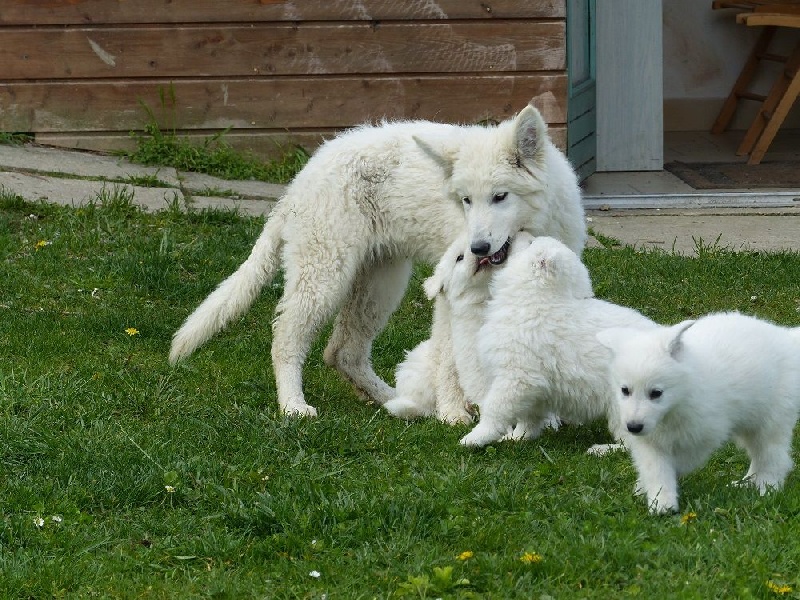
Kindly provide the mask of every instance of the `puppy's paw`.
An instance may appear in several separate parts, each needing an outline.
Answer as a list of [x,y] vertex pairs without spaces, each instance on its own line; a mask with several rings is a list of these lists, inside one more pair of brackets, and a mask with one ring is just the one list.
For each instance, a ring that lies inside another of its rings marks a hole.
[[601,457],[617,451],[624,450],[625,446],[619,443],[613,443],[611,444],[595,444],[588,449],[587,449],[586,453],[594,456]]
[[409,398],[405,397],[397,397],[383,404],[383,408],[388,412],[394,416],[403,419],[410,420],[426,416],[430,414],[422,407]]
[[463,437],[460,441],[461,445],[469,447],[482,447],[490,443],[497,441],[502,437],[502,433],[499,434],[487,428],[484,428],[478,425],[468,434]]

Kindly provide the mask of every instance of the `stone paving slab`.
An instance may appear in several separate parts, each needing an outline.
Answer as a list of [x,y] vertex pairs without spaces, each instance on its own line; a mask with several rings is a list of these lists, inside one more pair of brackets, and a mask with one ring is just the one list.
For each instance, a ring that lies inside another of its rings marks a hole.
[[233,195],[237,199],[255,199],[276,200],[281,197],[285,189],[284,185],[268,183],[259,181],[239,180],[227,180],[204,174],[188,172],[181,172],[179,175],[182,187],[193,195],[204,196],[218,196],[219,192],[225,192],[225,195]]
[[48,175],[13,172],[0,172],[0,189],[12,192],[32,202],[43,200],[56,204],[68,206],[80,206],[97,199],[104,189],[109,192],[115,185],[133,192],[133,202],[148,211],[163,210],[176,196],[182,205],[185,200],[182,190],[175,188],[159,188],[135,186],[130,184],[112,183],[105,181],[64,178]]
[[93,153],[72,151],[28,145],[0,145],[0,171],[32,171],[50,174],[62,173],[79,178],[97,178],[109,180],[122,180],[132,177],[154,177],[170,186],[176,187],[180,185],[176,170],[171,167],[150,167],[134,164],[122,158]]
[[[694,255],[699,241],[706,247],[714,245],[731,250],[779,251],[783,250],[800,251],[800,209],[746,210],[732,210],[719,209],[706,211],[637,211],[633,210],[606,212],[602,211],[587,211],[588,225],[594,232],[616,239],[624,244],[639,248],[657,248],[686,255]],[[591,246],[600,245],[596,240],[592,240]]]

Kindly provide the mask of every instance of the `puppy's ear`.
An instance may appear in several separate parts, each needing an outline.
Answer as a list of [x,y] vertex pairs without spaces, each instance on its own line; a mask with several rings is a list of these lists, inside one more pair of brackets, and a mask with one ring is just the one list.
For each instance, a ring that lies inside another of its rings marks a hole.
[[695,320],[686,320],[670,328],[671,337],[666,349],[674,360],[680,360],[684,347],[682,337],[685,331],[695,323]]
[[452,177],[454,166],[454,156],[452,150],[446,149],[436,149],[433,145],[422,139],[416,136],[411,136],[414,141],[423,152],[425,154],[440,166],[444,172],[447,179]]
[[599,331],[596,335],[596,339],[604,346],[614,352],[617,350],[624,340],[628,339],[635,332],[628,328],[617,327],[613,328],[609,328]]
[[547,127],[540,113],[534,106],[529,104],[516,116],[514,126],[514,149],[517,166],[529,165],[539,163],[543,158],[544,145],[547,134]]

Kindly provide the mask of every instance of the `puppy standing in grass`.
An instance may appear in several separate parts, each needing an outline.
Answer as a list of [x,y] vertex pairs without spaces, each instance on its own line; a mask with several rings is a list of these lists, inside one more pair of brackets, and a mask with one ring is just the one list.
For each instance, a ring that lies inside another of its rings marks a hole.
[[509,429],[521,422],[534,424],[523,434],[527,439],[538,436],[552,412],[568,422],[581,423],[605,417],[615,438],[625,437],[616,417],[614,392],[609,379],[610,351],[596,339],[597,332],[612,327],[653,328],[657,325],[636,311],[594,298],[589,273],[576,253],[554,238],[541,237],[535,239],[529,248],[510,257],[505,268],[494,275],[491,284],[491,299],[487,305],[485,321],[478,336],[481,359],[491,381],[485,398],[480,405],[480,419],[478,425],[460,441],[466,446],[482,446],[503,438]]
[[651,512],[662,513],[678,510],[677,477],[703,466],[712,453],[731,437],[746,450],[751,460],[748,472],[739,483],[754,485],[762,495],[771,488],[780,489],[793,464],[790,454],[794,427],[800,412],[800,328],[790,329],[736,313],[721,313],[646,332],[615,328],[598,334],[598,339],[612,350],[614,356],[611,371],[621,419],[631,435],[626,439],[639,475],[637,491],[645,495]]
[[584,246],[586,230],[577,179],[565,156],[552,144],[539,111],[529,105],[514,118],[492,127],[447,125],[422,121],[393,123],[357,128],[323,145],[296,177],[267,220],[247,260],[198,306],[173,337],[169,360],[174,363],[187,356],[232,321],[247,311],[262,289],[284,267],[285,286],[273,324],[272,359],[280,408],[284,413],[315,416],[317,410],[306,402],[302,387],[302,369],[311,346],[321,327],[338,312],[333,331],[323,355],[327,364],[334,366],[366,396],[381,406],[394,396],[394,390],[376,375],[371,365],[371,344],[401,300],[410,275],[413,259],[436,263],[453,239],[466,227],[472,253],[503,262],[512,236],[523,229],[534,235],[554,235],[578,251]]

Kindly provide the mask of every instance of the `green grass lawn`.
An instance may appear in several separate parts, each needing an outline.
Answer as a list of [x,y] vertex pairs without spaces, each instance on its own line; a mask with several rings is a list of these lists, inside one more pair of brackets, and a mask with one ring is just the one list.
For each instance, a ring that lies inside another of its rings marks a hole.
[[[632,493],[636,474],[625,453],[595,459],[584,454],[589,445],[610,440],[603,424],[562,428],[530,443],[504,443],[476,452],[461,448],[457,441],[468,429],[429,421],[407,424],[361,402],[337,374],[323,365],[318,342],[305,371],[306,394],[321,413],[318,419],[288,419],[278,414],[270,362],[270,319],[281,288],[275,281],[247,315],[175,369],[166,363],[170,337],[190,311],[247,256],[263,222],[224,212],[143,214],[113,194],[86,208],[72,209],[26,203],[7,193],[0,195],[0,595],[4,598],[508,598],[742,598],[799,597],[800,574],[800,475],[792,473],[783,492],[765,497],[726,485],[746,471],[747,456],[730,445],[717,452],[706,467],[682,480],[681,515],[653,517]],[[695,259],[629,249],[596,249],[585,252],[598,296],[633,307],[666,324],[720,309],[735,309],[800,326],[800,255],[733,253],[700,244]],[[375,346],[375,368],[390,381],[403,353],[426,335],[431,310],[419,287],[427,268],[419,267],[400,311]]]

